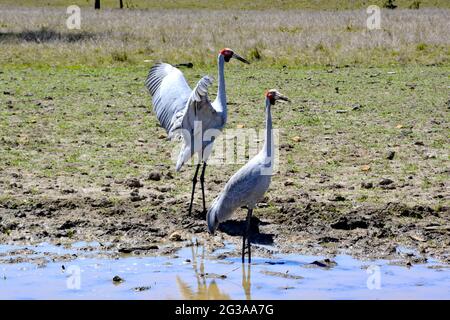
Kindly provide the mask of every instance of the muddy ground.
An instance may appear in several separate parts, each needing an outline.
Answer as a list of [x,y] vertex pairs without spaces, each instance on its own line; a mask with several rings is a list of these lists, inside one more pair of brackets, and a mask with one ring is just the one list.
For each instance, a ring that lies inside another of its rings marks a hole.
[[[115,203],[103,198],[68,196],[58,199],[37,201],[29,204],[3,203],[0,208],[0,242],[4,244],[34,244],[45,242],[56,244],[67,244],[79,241],[98,241],[107,250],[119,253],[144,254],[173,254],[178,248],[191,245],[192,239],[205,244],[209,251],[223,247],[227,241],[235,244],[240,248],[241,235],[244,229],[245,210],[240,210],[233,220],[222,223],[216,235],[212,236],[207,233],[206,224],[199,202],[193,215],[188,214],[187,198],[174,198],[166,194],[167,182],[172,179],[170,175],[158,181],[150,180],[143,182],[136,179],[116,182],[104,188],[129,188],[130,197]],[[287,196],[283,198],[265,199],[255,211],[251,229],[251,240],[253,244],[273,245],[273,247],[253,247],[258,255],[268,256],[275,252],[333,255],[343,251],[359,258],[379,258],[400,259],[403,266],[424,262],[426,257],[433,257],[450,264],[449,248],[450,244],[450,221],[449,208],[444,206],[437,210],[424,206],[410,206],[399,203],[390,203],[381,207],[362,206],[344,210],[338,201],[320,202],[310,198],[306,194],[287,189]],[[406,255],[395,250],[399,246],[416,249],[418,254]],[[166,207],[175,205],[180,208],[178,214],[166,213]],[[276,209],[267,214],[262,210],[270,202]],[[152,204],[153,210],[141,212],[139,207]],[[147,181],[158,185],[155,189],[146,187]],[[153,174],[151,178],[158,179],[161,175]]]

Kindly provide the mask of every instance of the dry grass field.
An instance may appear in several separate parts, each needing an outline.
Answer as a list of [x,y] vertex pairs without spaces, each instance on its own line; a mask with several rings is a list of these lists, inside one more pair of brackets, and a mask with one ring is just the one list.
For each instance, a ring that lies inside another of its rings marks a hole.
[[[272,9],[287,10],[303,9],[310,10],[345,10],[366,8],[370,5],[377,5],[381,7],[388,2],[385,0],[258,0],[256,1],[248,0],[168,0],[164,1],[156,0],[123,0],[124,8],[143,9],[206,9],[210,10],[214,9],[255,10],[274,10]],[[450,8],[450,3],[445,0],[395,0],[394,2],[400,9],[415,8],[427,8],[431,7],[436,8]],[[18,5],[28,7],[66,7],[68,4],[67,0],[46,0],[42,1],[26,0],[17,1],[13,0],[1,0],[0,4],[16,6]],[[69,4],[75,4],[81,7],[94,7],[94,0],[72,0]],[[101,4],[102,8],[119,8],[119,0],[101,0]]]
[[450,10],[443,9],[399,10],[383,10],[381,14],[381,29],[369,31],[366,27],[366,10],[338,11],[286,11],[272,10],[268,11],[156,10],[103,10],[96,12],[90,8],[83,8],[81,13],[82,21],[81,30],[67,30],[65,22],[68,17],[64,8],[35,8],[3,7],[0,13],[0,41],[2,48],[0,64],[53,65],[81,65],[100,66],[142,64],[144,60],[178,62],[187,61],[202,65],[214,65],[217,48],[232,47],[253,61],[266,65],[317,65],[341,66],[346,65],[441,65],[449,63],[450,51]]

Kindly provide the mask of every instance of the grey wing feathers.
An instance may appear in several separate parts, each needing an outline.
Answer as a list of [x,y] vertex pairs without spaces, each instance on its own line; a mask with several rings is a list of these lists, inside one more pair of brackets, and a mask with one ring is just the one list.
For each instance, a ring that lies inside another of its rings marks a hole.
[[159,89],[162,81],[167,74],[164,69],[164,64],[160,63],[162,64],[157,64],[151,67],[149,73],[145,82],[145,84],[151,95],[154,96],[155,94]]
[[[193,122],[186,126],[185,125],[186,129],[193,129],[193,126],[196,116],[195,116],[197,112],[201,113],[202,111],[205,112],[205,110],[198,110],[207,105],[210,109],[209,111],[214,110],[210,105],[208,95],[208,88],[213,84],[213,79],[209,76],[203,76],[198,82],[196,86],[190,95],[187,104],[187,108],[183,109],[183,111],[179,113],[173,123],[169,137],[176,137],[177,133],[175,131],[183,127],[183,121]],[[203,121],[207,121],[207,118],[201,119],[204,114],[206,113],[202,113],[202,115],[198,114],[198,118]]]
[[153,109],[162,127],[166,129],[167,132],[171,132],[174,121],[178,118],[185,107],[191,93],[191,90],[180,70],[166,63],[158,63],[151,68],[147,77],[145,84],[153,99]]
[[245,205],[245,200],[248,196],[248,192],[251,188],[254,182],[258,178],[258,174],[254,172],[252,167],[247,164],[247,165],[243,167],[232,176],[226,184],[224,189],[213,202],[207,213],[207,220],[209,232],[213,234],[220,222],[227,220],[237,208]]
[[208,98],[208,87],[212,85],[213,81],[213,79],[209,76],[205,76],[201,78],[192,92],[190,96],[189,101],[190,105],[193,102],[209,101]]
[[227,199],[228,205],[235,207],[239,207],[245,205],[247,200],[253,200],[252,195],[256,188],[258,188],[258,181],[261,177],[260,171],[258,167],[248,165],[243,167],[233,175],[227,183],[224,190],[224,195]]

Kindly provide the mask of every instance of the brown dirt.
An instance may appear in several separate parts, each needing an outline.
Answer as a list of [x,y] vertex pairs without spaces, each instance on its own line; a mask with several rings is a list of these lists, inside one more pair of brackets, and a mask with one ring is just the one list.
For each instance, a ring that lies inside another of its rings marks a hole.
[[[225,246],[226,242],[239,244],[244,227],[244,210],[240,210],[233,219],[222,224],[215,236],[208,235],[203,214],[199,211],[200,205],[196,204],[197,210],[190,217],[187,212],[188,204],[184,198],[171,198],[164,195],[167,188],[161,187],[157,190],[133,190],[129,197],[114,202],[105,198],[78,197],[76,193],[67,193],[64,198],[19,202],[7,201],[0,206],[0,242],[11,244],[34,244],[42,242],[57,244],[66,244],[78,241],[97,241],[113,252],[132,254],[173,254],[177,248],[188,245],[193,238],[205,243],[209,251]],[[449,248],[450,244],[450,218],[448,206],[437,209],[419,205],[409,206],[399,203],[390,203],[379,207],[363,206],[356,208],[343,208],[335,201],[321,202],[311,199],[298,199],[294,201],[279,197],[270,201],[277,210],[262,210],[268,204],[263,201],[252,220],[251,239],[254,244],[275,245],[271,247],[253,246],[258,255],[268,256],[276,251],[332,255],[343,252],[362,258],[403,258],[405,263],[419,263],[417,256],[403,255],[395,250],[399,245],[418,250],[418,255],[434,257],[450,264]],[[169,204],[181,209],[178,214],[163,214]],[[122,182],[132,188],[141,187],[136,181]],[[288,198],[298,190],[288,190]],[[141,210],[141,206],[145,207],[150,209]]]

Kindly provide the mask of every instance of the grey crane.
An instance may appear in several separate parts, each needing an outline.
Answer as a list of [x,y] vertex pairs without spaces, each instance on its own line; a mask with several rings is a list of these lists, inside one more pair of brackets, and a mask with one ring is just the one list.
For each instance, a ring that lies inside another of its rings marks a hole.
[[227,122],[227,105],[224,70],[224,64],[234,58],[248,64],[249,62],[228,48],[220,50],[218,57],[218,89],[216,99],[211,103],[208,96],[208,88],[212,83],[212,78],[205,76],[198,82],[195,88],[191,90],[180,70],[166,63],[157,63],[150,70],[145,83],[152,97],[153,109],[161,125],[168,134],[170,139],[181,135],[183,143],[176,165],[176,172],[197,152],[199,159],[192,181],[192,190],[189,211],[191,215],[195,189],[199,169],[203,161],[203,166],[200,178],[203,206],[203,212],[206,212],[204,184],[204,177],[208,158],[212,150],[214,136],[204,142],[205,132],[212,129],[221,131]]
[[213,202],[207,213],[207,221],[209,232],[213,235],[219,224],[219,223],[229,219],[235,210],[240,207],[247,207],[246,228],[243,235],[242,254],[242,263],[245,263],[245,249],[247,240],[248,254],[248,260],[251,264],[251,246],[249,238],[250,224],[252,213],[258,201],[262,198],[269,187],[273,171],[274,151],[272,125],[271,108],[277,100],[289,101],[289,99],[274,89],[266,92],[265,108],[266,118],[266,125],[264,145],[260,152],[235,173],[226,184],[223,191]]

